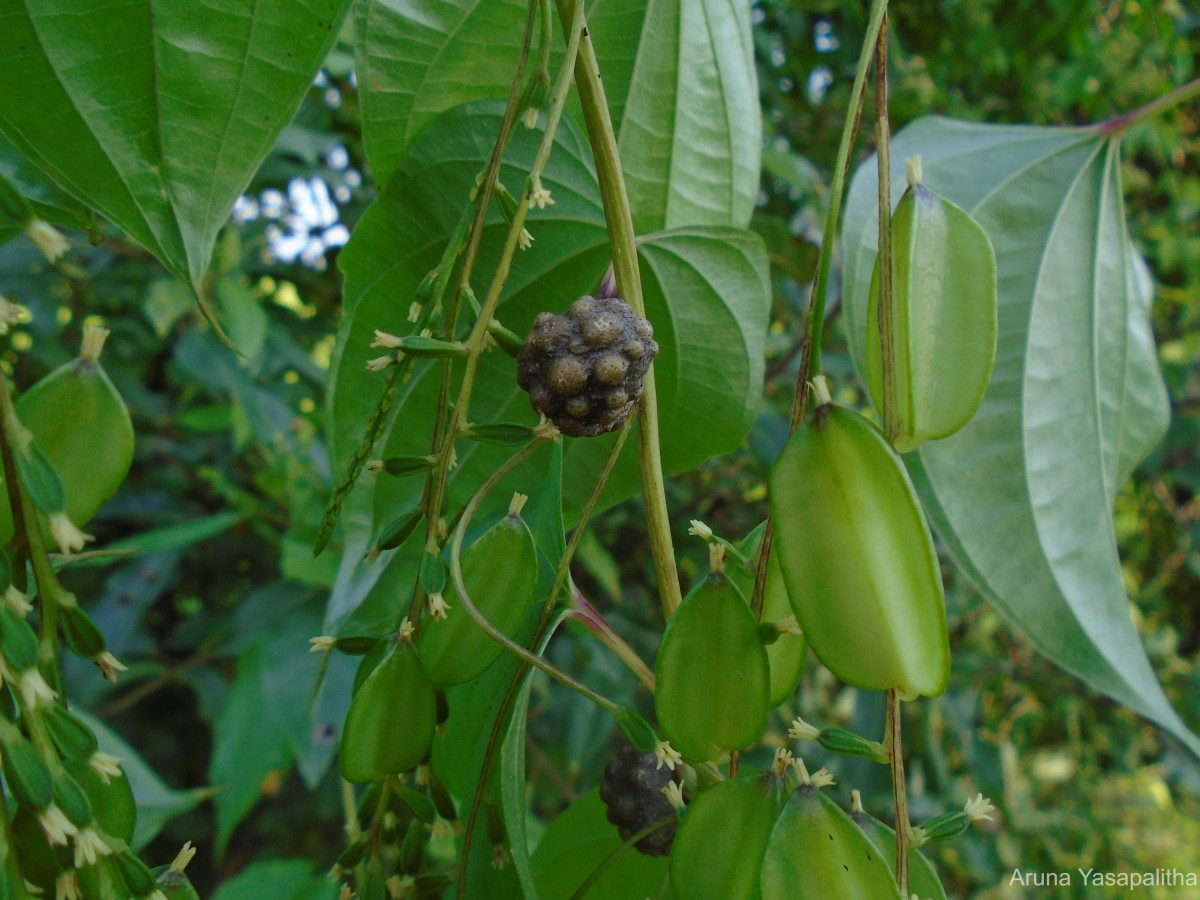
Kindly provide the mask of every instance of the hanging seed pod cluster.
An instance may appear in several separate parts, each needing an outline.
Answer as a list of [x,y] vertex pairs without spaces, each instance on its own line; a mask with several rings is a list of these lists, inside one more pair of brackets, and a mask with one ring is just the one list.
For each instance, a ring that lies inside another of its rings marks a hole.
[[532,406],[568,436],[595,436],[620,428],[641,393],[643,380],[658,349],[650,323],[635,314],[628,304],[618,298],[600,299],[586,296],[576,300],[564,315],[540,313],[526,339],[517,362],[518,385],[529,393]]
[[771,509],[777,532],[776,551],[796,616],[815,655],[846,684],[873,690],[895,690],[904,698],[941,695],[948,684],[950,662],[942,583],[932,537],[910,478],[897,452],[911,451],[925,441],[947,437],[966,425],[980,405],[990,377],[996,341],[996,280],[994,254],[986,234],[965,212],[924,187],[919,159],[908,163],[909,186],[891,218],[893,293],[882,305],[877,262],[867,331],[869,390],[886,423],[883,431],[856,412],[833,404],[823,377],[814,379],[817,406],[781,452],[771,474]]

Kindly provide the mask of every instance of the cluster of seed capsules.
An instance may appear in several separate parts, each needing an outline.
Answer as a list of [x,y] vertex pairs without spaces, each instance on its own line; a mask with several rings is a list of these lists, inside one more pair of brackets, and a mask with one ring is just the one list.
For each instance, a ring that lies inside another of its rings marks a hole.
[[563,316],[547,312],[539,313],[524,343],[517,362],[518,384],[529,393],[533,408],[553,422],[563,434],[574,437],[600,435],[622,426],[641,393],[643,379],[658,349],[650,322],[640,317],[620,298],[597,299],[586,295],[575,301]]

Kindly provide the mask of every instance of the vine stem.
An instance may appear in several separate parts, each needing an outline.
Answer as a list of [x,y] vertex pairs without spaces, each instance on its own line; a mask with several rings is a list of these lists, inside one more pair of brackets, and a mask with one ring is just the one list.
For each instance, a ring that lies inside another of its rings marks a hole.
[[886,739],[892,776],[895,809],[896,855],[896,871],[898,886],[903,897],[909,897],[909,850],[911,839],[902,740],[902,720],[901,701],[896,689],[887,691]]
[[1200,77],[1180,86],[1136,109],[1109,119],[1096,125],[1095,129],[1099,134],[1107,136],[1118,135],[1200,95]]
[[[646,317],[632,217],[620,162],[617,144],[594,48],[580,9],[580,19],[572,19],[566,36],[569,41],[582,38],[575,66],[575,79],[596,168],[612,255],[613,270],[619,294],[639,316]],[[675,561],[661,459],[659,427],[654,370],[653,364],[646,375],[639,407],[639,463],[648,533],[664,617],[669,619],[681,603],[682,598]],[[556,0],[564,23],[572,5],[572,0]]]
[[[464,292],[471,291],[470,281],[481,242],[486,218],[502,160],[516,118],[522,90],[521,86],[531,47],[539,0],[531,0],[526,17],[521,47],[499,133],[481,180],[471,194],[471,201],[475,204],[462,253],[463,260],[445,323],[444,338],[453,340]],[[451,360],[444,363],[437,404],[432,450],[439,462],[427,481],[424,499],[427,524],[427,544],[437,544],[443,537],[440,529],[441,511],[444,504],[449,470],[452,464],[461,405],[456,407],[448,419],[446,413],[449,401]],[[409,608],[410,620],[419,634],[421,621],[423,591],[418,583]],[[473,345],[466,364],[473,374],[482,346]],[[448,279],[450,271],[442,272],[443,285]],[[442,295],[439,289],[438,303]]]
[[[532,650],[539,645],[548,629],[552,627],[555,602],[565,582],[579,539],[585,530],[631,427],[628,421],[620,431],[569,542],[556,569],[555,581],[544,603],[537,627],[527,646]],[[508,719],[530,666],[523,660],[511,677],[494,720],[485,750],[479,778],[479,785],[486,785],[494,764],[499,743],[508,725]],[[466,865],[476,829],[484,792],[476,790],[464,829],[462,854],[459,873],[460,897],[464,897]],[[597,633],[594,619],[589,618],[578,608],[580,603],[599,618],[588,605],[577,597],[575,601],[576,607],[563,613],[564,617],[574,617],[588,622],[594,634],[638,673],[631,660],[625,658],[615,647],[623,646],[632,651],[619,635],[609,629],[610,642],[605,640],[605,634]],[[653,675],[649,689],[653,690]]]
[[[878,324],[881,346],[884,431],[893,441],[898,432],[898,422],[893,289],[893,256],[891,238],[890,128],[888,113],[889,94],[887,72],[888,22],[885,8],[875,46],[875,124],[877,144],[878,218],[878,249],[877,264],[879,273]],[[887,690],[886,732],[895,810],[896,854],[896,876],[901,895],[909,897],[909,853],[910,839],[906,779],[903,754],[901,701],[897,690]]]
[[46,667],[52,688],[61,694],[62,688],[58,663],[57,615],[59,604],[74,603],[74,599],[60,584],[52,566],[36,509],[17,472],[13,449],[23,428],[17,417],[7,378],[0,374],[0,451],[12,510],[15,536],[20,546],[24,547],[34,576],[40,602],[39,658]]
[[[848,111],[835,161],[827,211],[818,260],[817,274],[811,289],[804,336],[801,343],[801,355],[789,425],[789,434],[794,433],[807,414],[810,373],[821,368],[821,347],[830,270],[846,181],[849,173],[851,151],[855,143],[864,103],[867,79],[879,34],[887,11],[888,0],[873,0],[852,88]],[[757,561],[752,608],[757,618],[761,615],[769,558],[773,543],[774,526],[768,514]]]
[[879,273],[879,294],[877,308],[877,322],[880,342],[883,395],[882,399],[884,430],[890,441],[894,441],[899,432],[898,413],[898,386],[896,378],[896,355],[894,293],[893,280],[894,273],[891,234],[890,128],[888,113],[887,49],[888,33],[888,21],[885,13],[880,29],[875,52],[875,125],[877,148],[878,222],[878,244],[877,265]]

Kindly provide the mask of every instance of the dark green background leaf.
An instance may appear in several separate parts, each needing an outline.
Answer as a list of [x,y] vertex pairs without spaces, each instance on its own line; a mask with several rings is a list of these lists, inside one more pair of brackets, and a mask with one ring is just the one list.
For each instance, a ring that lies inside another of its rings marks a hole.
[[6,64],[0,68],[0,131],[65,190],[105,215],[159,258],[174,273],[199,286],[207,267],[217,233],[282,129],[290,122],[315,72],[332,45],[351,0],[261,0],[251,6],[116,0],[11,0],[0,9],[0,33],[6,37]]
[[[643,232],[693,225],[747,226],[757,192],[762,128],[750,32],[750,4],[744,0],[595,0],[587,5],[589,30],[599,55],[637,230]],[[507,97],[523,31],[525,4],[511,0],[368,0],[357,11],[357,49],[365,145],[377,178],[382,184],[397,171],[411,142],[440,112],[471,101]],[[560,25],[555,22],[551,75],[562,59]]]

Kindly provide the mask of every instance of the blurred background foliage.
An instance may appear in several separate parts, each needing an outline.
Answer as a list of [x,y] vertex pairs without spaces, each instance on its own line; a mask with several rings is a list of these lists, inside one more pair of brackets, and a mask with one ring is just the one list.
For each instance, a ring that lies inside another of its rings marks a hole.
[[[376,189],[363,163],[351,56],[336,49],[221,237],[211,289],[242,358],[232,356],[198,320],[185,288],[112,229],[101,227],[92,246],[77,232],[71,254],[49,268],[22,237],[0,247],[0,290],[33,310],[2,362],[22,389],[76,353],[83,323],[100,319],[113,331],[103,361],[131,408],[139,444],[131,478],[92,524],[100,545],[142,547],[137,557],[73,570],[68,577],[131,670],[112,688],[85,666],[71,668],[69,693],[133,747],[150,766],[141,775],[147,860],[166,862],[186,839],[202,851],[189,871],[205,896],[253,896],[333,896],[321,878],[342,842],[342,795],[329,765],[354,663],[334,656],[322,692],[314,696],[320,659],[307,653],[307,638],[318,634],[336,560],[310,554],[331,474],[323,440],[322,394],[340,306],[336,254]],[[997,821],[934,853],[951,896],[984,898],[1024,895],[1007,884],[1013,868],[1029,871],[1200,869],[1200,768],[1167,738],[1131,713],[1089,692],[1038,655],[960,580],[947,570],[954,675],[949,693],[910,712],[912,813],[920,822],[981,791],[999,807]],[[1198,74],[1200,10],[1194,2],[915,0],[897,6],[892,19],[892,128],[929,113],[986,121],[1085,125],[1132,110]],[[1121,492],[1115,514],[1134,615],[1170,697],[1193,728],[1200,727],[1200,168],[1200,110],[1178,108],[1126,137],[1124,177],[1132,234],[1156,276],[1154,323],[1174,411],[1169,435]],[[866,15],[866,4],[760,0],[753,9],[766,134],[762,192],[754,225],[771,250],[775,293],[763,407],[747,446],[668,484],[685,588],[704,569],[703,547],[684,538],[688,520],[699,517],[731,540],[743,536],[764,516],[767,468],[785,439],[801,330],[835,153]],[[535,814],[545,821],[594,785],[614,740],[610,720],[576,697],[538,681],[532,705],[529,755]],[[576,575],[580,588],[649,660],[661,629],[636,501],[603,515],[582,545]],[[772,735],[781,742],[790,716],[877,732],[880,700],[846,690],[811,660],[796,700],[773,718]],[[634,698],[633,680],[587,638],[567,631],[555,640],[550,655],[615,699]],[[810,768],[828,761],[843,787],[861,787],[871,810],[886,813],[891,792],[881,766],[811,755]],[[825,362],[845,401],[861,401],[837,326]],[[855,160],[871,152],[872,136],[863,129]]]

